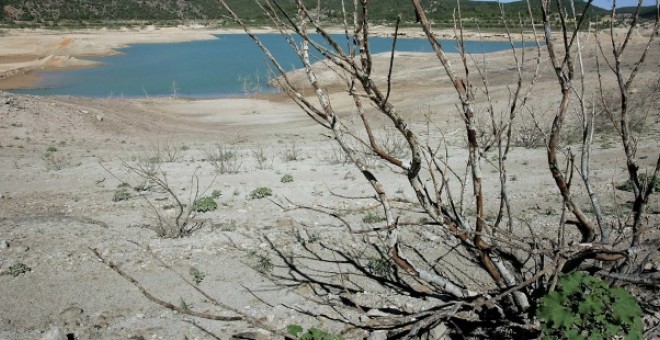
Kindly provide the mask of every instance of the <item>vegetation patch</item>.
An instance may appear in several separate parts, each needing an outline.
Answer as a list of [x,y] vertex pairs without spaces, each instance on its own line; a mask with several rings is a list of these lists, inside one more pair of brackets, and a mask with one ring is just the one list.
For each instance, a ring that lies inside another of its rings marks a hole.
[[131,195],[129,191],[124,187],[119,187],[121,188],[116,189],[113,196],[113,202],[125,201],[129,199],[130,199]]
[[217,204],[212,196],[207,196],[198,199],[194,201],[192,208],[193,211],[198,212],[208,212],[213,211],[217,209]]
[[251,200],[252,199],[262,199],[266,197],[272,196],[272,189],[271,189],[267,187],[259,187],[251,192],[249,196]]
[[541,328],[545,339],[611,339],[623,337],[627,339],[643,339],[642,311],[635,298],[624,289],[610,287],[608,283],[589,275],[575,272],[560,278],[557,290],[551,292],[543,298],[541,305],[537,312],[537,316],[541,318]]
[[[633,191],[633,182],[628,179],[623,183],[615,187],[619,190],[631,192]],[[639,176],[639,180],[642,185],[644,185],[650,181],[652,180],[652,176],[648,176],[645,174],[640,174]],[[657,177],[653,183],[653,192],[659,192],[660,190],[660,177]]]

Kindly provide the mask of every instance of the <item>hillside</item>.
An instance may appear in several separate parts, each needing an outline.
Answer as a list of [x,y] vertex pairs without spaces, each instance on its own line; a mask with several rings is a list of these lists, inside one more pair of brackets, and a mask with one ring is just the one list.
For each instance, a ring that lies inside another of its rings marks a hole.
[[[221,20],[226,19],[226,13],[215,0],[65,0],[1,0],[2,20],[6,22],[30,22],[34,23],[128,21],[142,20],[150,21]],[[408,0],[380,0],[371,2],[371,17],[377,22],[392,22],[400,12],[406,22],[414,22],[414,15]],[[497,3],[461,0],[460,4],[464,18],[485,23],[498,23],[499,9]],[[456,3],[452,0],[424,0],[425,4],[431,18],[437,22],[446,23],[452,22]],[[253,1],[239,0],[227,0],[231,7],[242,17],[254,23],[265,22],[267,18]],[[324,0],[321,6],[321,14],[328,21],[339,22],[341,18],[341,0]],[[508,13],[527,13],[527,6],[522,1],[503,5]],[[286,9],[293,9],[293,0],[280,1]],[[607,12],[598,8],[590,9],[590,15],[600,15]],[[538,4],[534,7],[534,12],[538,15]],[[309,1],[312,8],[317,1]]]

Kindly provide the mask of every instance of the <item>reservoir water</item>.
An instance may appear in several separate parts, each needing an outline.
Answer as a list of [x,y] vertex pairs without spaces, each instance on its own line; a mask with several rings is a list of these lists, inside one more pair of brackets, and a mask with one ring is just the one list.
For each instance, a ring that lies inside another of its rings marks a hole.
[[[36,89],[18,90],[12,92],[45,95],[68,95],[88,97],[139,97],[170,96],[175,93],[179,97],[202,98],[217,98],[245,95],[250,92],[266,92],[273,91],[267,84],[269,76],[265,60],[261,52],[246,34],[223,34],[212,40],[165,44],[139,44],[120,49],[120,55],[97,58],[92,59],[102,63],[102,66],[65,71],[40,73],[41,80]],[[263,34],[258,36],[286,69],[300,68],[301,64],[284,39],[279,34]],[[397,44],[397,51],[406,52],[432,52],[430,45],[425,39],[398,39]],[[471,53],[493,52],[510,48],[509,42],[466,42],[466,50]],[[376,37],[369,39],[373,53],[383,53],[391,50],[392,38]],[[455,41],[443,41],[443,46],[449,53],[456,52]],[[336,35],[337,42],[347,41],[342,35]]]

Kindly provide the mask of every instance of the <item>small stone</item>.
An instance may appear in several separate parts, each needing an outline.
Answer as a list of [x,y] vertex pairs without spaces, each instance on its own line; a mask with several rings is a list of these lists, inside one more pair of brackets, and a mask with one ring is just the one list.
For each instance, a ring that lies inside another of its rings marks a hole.
[[387,331],[381,330],[377,331],[375,331],[370,334],[367,338],[367,340],[386,340],[387,338]]
[[81,113],[85,114],[89,114],[89,111],[85,110],[80,110]]
[[381,311],[378,309],[369,309],[371,310],[367,311],[366,315],[372,318],[390,316],[390,314],[385,313]]
[[295,222],[292,218],[288,217],[283,217],[285,218],[280,218],[276,220],[276,227],[280,228],[287,227],[293,227]]
[[449,337],[449,333],[447,327],[444,323],[440,323],[429,332],[429,338],[432,339],[448,339]]
[[40,339],[41,340],[67,340],[66,336],[63,331],[59,328],[55,327],[53,327],[43,335]]
[[78,306],[73,305],[68,307],[58,314],[60,319],[68,330],[72,330],[78,328],[82,323],[83,313],[84,313],[83,309]]
[[250,340],[266,340],[273,339],[273,338],[272,334],[269,334],[263,331],[248,331],[239,333],[233,335],[231,339]]
[[100,115],[96,115],[96,117],[97,121],[102,122],[104,120],[104,116],[99,114]]
[[6,240],[1,240],[0,243],[0,249],[6,249],[10,248],[10,245],[8,241]]
[[644,271],[651,271],[653,268],[653,264],[650,262],[646,262],[643,267]]

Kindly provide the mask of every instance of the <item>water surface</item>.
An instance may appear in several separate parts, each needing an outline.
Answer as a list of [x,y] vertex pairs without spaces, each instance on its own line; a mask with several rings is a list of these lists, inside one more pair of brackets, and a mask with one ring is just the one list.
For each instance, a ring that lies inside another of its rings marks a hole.
[[[212,40],[159,44],[139,44],[120,49],[120,55],[92,59],[102,63],[101,66],[67,71],[45,72],[39,73],[42,78],[36,89],[13,91],[16,92],[43,95],[68,95],[88,97],[125,97],[170,96],[174,94],[181,97],[202,98],[216,98],[245,95],[251,92],[265,92],[274,91],[267,86],[268,70],[261,52],[246,34],[223,34]],[[286,69],[295,69],[301,66],[300,62],[282,37],[277,34],[263,34],[258,36]],[[398,39],[397,50],[403,52],[432,52],[430,45],[425,39]],[[466,42],[466,50],[471,53],[492,52],[510,48],[509,42]],[[375,37],[370,39],[370,44],[374,53],[388,52],[391,48],[393,38]],[[443,41],[443,46],[448,53],[456,52],[456,45],[454,41]],[[336,35],[337,42],[345,42],[343,35]]]

